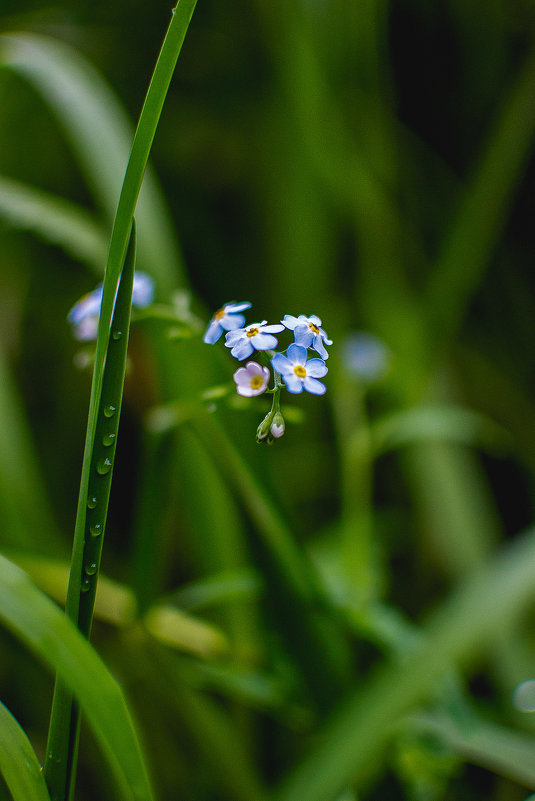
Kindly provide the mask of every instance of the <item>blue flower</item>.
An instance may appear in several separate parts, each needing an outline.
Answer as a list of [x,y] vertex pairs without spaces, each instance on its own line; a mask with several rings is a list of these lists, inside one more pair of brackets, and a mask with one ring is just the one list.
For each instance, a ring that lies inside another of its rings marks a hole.
[[282,321],[283,325],[294,332],[295,343],[304,347],[314,349],[323,359],[327,359],[329,355],[323,344],[332,345],[332,341],[328,339],[326,332],[321,327],[321,319],[315,315],[308,316],[302,315],[298,317],[291,315],[286,315]]
[[367,332],[351,332],[342,345],[344,363],[350,372],[356,376],[365,384],[370,384],[383,378],[389,370],[391,359],[391,352],[383,342],[372,334]]
[[70,310],[68,316],[68,320],[73,327],[73,333],[76,339],[83,341],[88,341],[96,339],[102,298],[102,286],[100,285],[97,289],[83,296]]
[[302,393],[303,389],[313,394],[320,395],[326,392],[326,386],[317,379],[327,375],[328,369],[323,360],[318,358],[314,358],[307,361],[307,350],[305,346],[295,343],[288,348],[286,357],[280,353],[276,354],[271,361],[272,366],[282,377],[288,391],[294,394]]
[[[83,296],[71,309],[68,314],[68,320],[72,325],[75,338],[81,341],[88,341],[96,339],[103,293],[103,284],[101,283],[91,292]],[[134,276],[132,300],[132,305],[138,308],[142,308],[151,304],[154,296],[154,282],[146,273],[136,272]]]
[[203,340],[207,344],[215,344],[221,336],[224,330],[229,331],[240,328],[244,325],[245,319],[244,315],[239,313],[240,312],[251,307],[251,303],[247,302],[237,303],[231,302],[226,304],[214,314],[206,331]]
[[239,330],[233,330],[226,334],[226,339],[225,346],[231,348],[231,355],[241,361],[251,355],[254,350],[268,350],[273,349],[277,346],[278,342],[273,333],[278,333],[284,330],[284,326],[280,324],[270,325],[266,325],[267,321],[265,320],[260,323],[254,323],[246,327]]
[[132,305],[137,308],[144,308],[152,304],[154,297],[155,289],[153,279],[145,273],[136,271],[134,275],[132,295]]

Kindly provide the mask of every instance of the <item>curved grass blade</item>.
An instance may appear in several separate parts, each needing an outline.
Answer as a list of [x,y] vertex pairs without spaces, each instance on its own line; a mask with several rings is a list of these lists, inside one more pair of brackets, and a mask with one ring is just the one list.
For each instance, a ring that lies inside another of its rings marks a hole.
[[103,232],[86,210],[64,199],[4,176],[0,176],[0,217],[16,228],[32,231],[46,241],[60,246],[71,256],[91,266],[96,272],[100,273],[106,256],[106,241]]
[[[132,138],[132,126],[118,100],[98,72],[79,54],[62,41],[41,35],[27,32],[0,35],[0,67],[8,68],[29,82],[41,96],[56,116],[64,130],[87,182],[97,202],[109,217],[114,216]],[[139,234],[140,261],[156,279],[164,292],[172,289],[181,274],[181,259],[164,198],[153,175],[148,171],[136,215]],[[181,10],[175,28],[179,27],[184,15]],[[188,7],[192,6],[191,0],[187,0]]]
[[[102,417],[118,420],[124,377],[124,367],[119,354],[126,355],[135,251],[135,240],[127,258],[127,250],[135,211],[154,136],[173,73],[197,0],[183,0],[176,7],[159,55],[136,130],[120,194],[111,237],[105,274],[86,438],[69,586],[65,612],[89,637],[101,543],[92,543],[91,539],[98,541],[102,536],[110,488],[112,461],[110,456],[96,453],[103,447],[114,448],[116,429],[103,430],[101,441],[97,442]],[[60,762],[47,758],[45,772],[52,801],[65,801],[73,798],[79,724],[79,716],[68,690],[62,682],[58,680],[55,691],[49,733],[49,748]],[[129,280],[121,280],[116,300],[117,285],[124,265]],[[105,437],[113,434],[114,438],[106,445]],[[98,483],[99,479],[108,477],[108,484]],[[113,331],[118,335],[115,348]]]
[[366,688],[347,699],[316,740],[317,744],[273,796],[276,801],[295,801],[304,797],[309,801],[331,801],[344,786],[362,778],[391,735],[393,726],[401,716],[422,702],[432,693],[437,681],[451,665],[467,661],[470,657],[486,648],[512,624],[529,601],[535,597],[535,531],[531,531],[510,547],[498,553],[486,567],[475,571],[453,596],[445,602],[422,632],[423,637],[402,664],[387,666],[367,684]]
[[[86,638],[90,635],[98,576],[112,477],[125,374],[136,249],[135,226],[133,225],[130,246],[119,283],[105,362],[101,380],[100,403],[96,414],[89,421],[76,523],[70,574],[66,603],[66,613]],[[68,788],[74,781],[79,723],[79,710],[74,708],[70,691],[59,681],[54,694],[47,757],[44,770],[53,801],[67,797]]]
[[127,801],[152,801],[153,797],[146,769],[132,721],[121,690],[96,653],[57,606],[34,586],[26,574],[4,557],[0,555],[0,621],[59,675],[79,701],[93,731],[113,769]]
[[5,706],[0,701],[0,773],[8,787],[14,801],[51,801],[48,792],[38,759],[23,729]]

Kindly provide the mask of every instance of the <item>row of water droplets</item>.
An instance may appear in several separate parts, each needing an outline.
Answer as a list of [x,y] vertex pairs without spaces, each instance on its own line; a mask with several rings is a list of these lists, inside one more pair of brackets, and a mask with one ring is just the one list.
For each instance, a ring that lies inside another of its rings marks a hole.
[[[81,592],[87,592],[91,587],[91,577],[96,574],[99,565],[94,561],[90,561],[85,564],[84,569],[86,576],[82,581],[81,586]],[[108,474],[112,467],[112,460],[106,456],[97,461],[96,472],[101,476]],[[101,536],[103,531],[103,525],[100,521],[89,525],[89,532],[91,536],[95,540]],[[113,446],[116,440],[116,432],[107,432],[102,437],[102,445],[107,448]],[[105,418],[110,419],[114,417],[117,411],[115,405],[109,404],[104,407],[103,412]],[[98,505],[98,498],[94,495],[90,495],[87,500],[87,506],[89,510],[94,510]],[[119,339],[122,334],[117,330],[113,335],[114,339]]]

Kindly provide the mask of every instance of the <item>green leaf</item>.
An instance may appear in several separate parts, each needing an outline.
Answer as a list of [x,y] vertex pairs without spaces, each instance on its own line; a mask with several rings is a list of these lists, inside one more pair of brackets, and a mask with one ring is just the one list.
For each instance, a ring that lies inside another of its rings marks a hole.
[[[60,40],[32,33],[11,33],[0,36],[0,66],[12,70],[32,85],[55,114],[71,145],[87,182],[97,201],[110,218],[114,215],[132,139],[132,126],[118,100],[98,72],[76,51]],[[166,292],[174,286],[181,269],[181,259],[165,202],[154,177],[149,169],[136,214],[139,232],[140,259]],[[182,0],[180,7],[187,5],[190,13],[194,4],[189,0]],[[179,23],[184,18],[183,14],[178,14]],[[126,235],[131,225],[129,220]]]
[[146,769],[132,721],[121,690],[96,653],[57,606],[35,587],[25,573],[0,555],[0,621],[59,675],[77,698],[93,731],[113,769],[122,789],[122,797],[131,801],[150,801],[153,797]]
[[39,762],[31,745],[24,731],[6,707],[0,702],[0,772],[11,793],[14,801],[50,801],[49,795]]
[[87,211],[70,202],[7,177],[0,175],[0,216],[14,227],[34,232],[45,240],[61,247],[70,255],[91,266],[96,272],[101,273],[106,257],[106,243],[104,234]]
[[390,414],[377,421],[371,429],[372,443],[374,451],[379,454],[417,442],[448,441],[471,445],[502,446],[507,440],[507,432],[489,418],[474,411],[453,405],[435,405],[433,406],[418,406]]
[[330,801],[345,786],[364,777],[370,765],[381,752],[392,733],[392,728],[403,715],[426,699],[433,691],[440,677],[453,665],[463,663],[487,647],[515,622],[520,613],[535,596],[535,531],[531,531],[512,546],[499,552],[486,567],[475,571],[439,609],[422,632],[423,636],[401,664],[388,665],[372,678],[363,689],[350,696],[318,735],[316,744],[273,797],[277,801],[295,801],[304,797],[309,801]]

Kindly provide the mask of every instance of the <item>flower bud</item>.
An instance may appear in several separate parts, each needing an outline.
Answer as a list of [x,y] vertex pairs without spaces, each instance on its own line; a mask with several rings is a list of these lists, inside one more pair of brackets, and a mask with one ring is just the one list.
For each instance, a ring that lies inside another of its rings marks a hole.
[[276,438],[280,438],[284,434],[285,428],[285,422],[282,413],[278,410],[273,417],[270,429],[270,433],[272,437]]
[[257,429],[256,439],[257,443],[262,443],[269,437],[272,418],[271,410],[262,421]]

